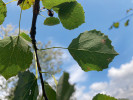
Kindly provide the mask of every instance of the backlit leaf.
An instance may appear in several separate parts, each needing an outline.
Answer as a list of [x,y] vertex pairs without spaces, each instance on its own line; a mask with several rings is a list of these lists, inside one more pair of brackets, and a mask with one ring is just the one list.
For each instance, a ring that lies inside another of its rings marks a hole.
[[31,38],[28,36],[30,35],[28,35],[23,32],[18,35],[22,37],[23,37],[26,41],[31,42]]
[[117,22],[112,25],[116,28],[119,28],[119,22]]
[[24,0],[24,2],[23,2],[19,5],[22,9],[23,10],[29,9],[33,4],[34,4],[35,0]]
[[0,1],[0,25],[3,23],[6,16],[7,11],[6,4],[1,0]]
[[31,62],[32,64],[33,55],[30,49],[30,47],[24,39],[20,36],[9,36],[11,37],[7,37],[2,40],[0,40],[0,74],[4,76],[7,79],[18,74],[19,71],[23,71],[30,67]]
[[95,70],[97,71],[101,71],[106,68],[108,68],[108,65],[118,53],[116,52],[111,44],[111,42],[106,35],[105,35],[99,31],[93,30],[91,31],[87,31],[83,33],[82,33],[76,38],[72,41],[68,48],[69,51],[73,58],[77,61],[79,65],[82,69],[82,70],[87,71]]
[[128,26],[129,24],[129,19],[125,22],[125,26]]
[[37,97],[39,93],[38,89],[37,80],[33,73],[32,73],[28,71],[24,71],[26,72],[22,72],[18,74],[19,79],[18,84],[15,90],[14,95],[15,96],[13,100],[37,100]]
[[42,3],[45,8],[50,9],[63,3],[68,2],[75,1],[77,0],[42,0]]

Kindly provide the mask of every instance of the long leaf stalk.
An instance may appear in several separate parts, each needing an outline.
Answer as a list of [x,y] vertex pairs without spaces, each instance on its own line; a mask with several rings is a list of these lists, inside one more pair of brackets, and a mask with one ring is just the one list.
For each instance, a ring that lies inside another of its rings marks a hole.
[[36,25],[37,17],[39,13],[40,5],[40,0],[35,0],[35,2],[33,8],[33,15],[32,24],[30,32],[31,37],[32,41],[32,44],[35,52],[36,58],[36,60],[38,68],[41,81],[42,88],[43,96],[45,99],[45,100],[49,100],[48,99],[46,95],[44,84],[42,73],[40,73],[41,72],[41,68],[38,57],[37,50],[36,41],[35,37],[36,33]]

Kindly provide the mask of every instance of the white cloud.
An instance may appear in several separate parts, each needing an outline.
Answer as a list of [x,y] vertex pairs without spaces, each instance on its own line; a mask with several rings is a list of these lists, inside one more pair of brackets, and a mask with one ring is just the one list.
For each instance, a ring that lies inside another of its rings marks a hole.
[[98,83],[93,83],[90,87],[91,90],[100,90],[98,91],[106,89],[108,87],[108,83],[106,82],[100,82]]
[[88,74],[83,71],[78,64],[76,64],[71,66],[70,66],[67,71],[70,73],[70,80],[69,80],[73,85],[73,83],[82,82],[86,80],[87,80],[88,76]]
[[79,98],[76,100],[92,100],[92,97],[96,95],[98,93],[103,93],[113,96],[117,98],[127,98],[131,100],[133,100],[133,58],[129,63],[123,64],[119,67],[121,68],[117,68],[111,67],[113,68],[109,69],[108,74],[109,79],[110,77],[110,81],[108,82],[100,82],[94,83],[88,88],[90,88],[89,92],[83,92],[89,87],[76,86],[76,94],[75,92],[74,97],[75,97]]
[[114,79],[126,77],[132,75],[133,75],[133,70],[131,70],[133,67],[133,60],[131,60],[131,62],[124,64],[123,63],[119,69],[117,69],[113,67],[109,70],[108,75],[110,78]]
[[87,93],[86,93],[83,91],[87,88],[83,86],[76,86],[76,91],[73,96],[75,98],[78,100],[91,100],[91,95]]

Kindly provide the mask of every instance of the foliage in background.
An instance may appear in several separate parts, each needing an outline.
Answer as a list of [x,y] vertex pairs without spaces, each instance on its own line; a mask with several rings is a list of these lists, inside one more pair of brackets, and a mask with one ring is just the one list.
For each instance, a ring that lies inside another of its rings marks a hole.
[[[40,63],[42,67],[43,71],[47,72],[49,72],[44,74],[45,76],[45,80],[49,79],[51,76],[52,75],[56,75],[54,74],[60,73],[61,69],[60,67],[62,63],[62,56],[63,52],[59,49],[55,50],[51,49],[50,50],[44,51],[39,51],[38,56],[39,54],[40,62]],[[18,78],[18,76],[15,76],[6,81],[1,77],[3,76],[0,76],[1,78],[2,84],[0,84],[0,89],[1,93],[3,91],[5,92],[6,91],[8,95],[4,97],[8,99],[8,100],[13,98],[14,94],[14,90],[17,84]],[[4,38],[12,35],[15,36],[18,34],[18,29],[14,28],[16,27],[10,24],[9,23],[6,27],[2,26],[0,26],[0,39],[3,39]],[[51,47],[51,41],[48,41],[48,43],[44,44],[42,42],[38,42],[37,44],[39,48],[43,49],[46,48]],[[33,62],[30,68],[31,71],[34,72],[35,72],[35,61],[33,58]],[[21,30],[21,32],[23,32],[27,34],[30,32],[27,30]],[[10,85],[12,85],[11,87],[10,89]],[[3,85],[4,84],[6,85]]]
[[110,27],[109,29],[118,28],[120,27],[120,24],[123,20],[124,22],[124,26],[127,27],[130,23],[131,18],[129,18],[133,16],[133,9],[131,8],[127,10],[126,13],[128,15],[118,21],[113,23]]

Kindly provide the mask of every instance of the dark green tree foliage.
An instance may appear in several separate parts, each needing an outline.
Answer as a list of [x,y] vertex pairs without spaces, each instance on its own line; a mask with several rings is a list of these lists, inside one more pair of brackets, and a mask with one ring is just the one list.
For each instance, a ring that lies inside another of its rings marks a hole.
[[[55,1],[51,0],[49,1],[47,0],[42,0],[44,7],[47,7],[45,8],[49,9],[53,8],[58,14],[58,16],[62,24],[65,28],[70,30],[76,28],[85,22],[85,19],[83,7],[75,0],[53,0]],[[48,24],[44,24],[47,25],[53,25],[51,24],[56,25],[52,23],[55,23],[53,19],[51,17],[51,22],[50,19]],[[47,21],[46,22],[47,18],[44,22],[46,23]]]
[[83,7],[79,3],[75,1],[76,2],[72,2],[68,3],[68,2],[62,4],[56,7],[59,8],[58,15],[62,24],[65,28],[70,30],[76,28],[81,25],[81,24],[85,22],[84,12]]
[[64,72],[60,79],[59,80],[58,84],[56,88],[56,93],[55,90],[53,90],[51,86],[46,82],[45,81],[46,93],[49,100],[70,100],[70,98],[74,92],[75,91],[74,86],[75,85],[71,85],[68,81],[69,77],[69,74],[65,72]]
[[39,92],[38,89],[37,80],[33,73],[32,73],[29,71],[24,71],[26,72],[22,72],[18,74],[19,79],[18,84],[16,88],[14,93],[15,95],[13,100],[36,100]]
[[[55,50],[52,49],[45,51],[40,51],[38,54],[40,59],[40,63],[42,67],[42,68],[45,72],[49,72],[44,74],[45,76],[45,80],[46,80],[51,77],[51,74],[54,75],[57,73],[59,73],[61,70],[60,66],[62,63],[62,54],[63,52],[59,49]],[[17,84],[18,77],[16,76],[14,77],[13,77],[7,80],[7,82],[3,81],[5,80],[0,80],[4,82],[2,83],[6,85],[4,86],[2,86],[0,90],[1,91],[8,91],[6,92],[10,95],[4,97],[9,100],[11,100],[14,96],[14,90]],[[7,37],[11,35],[13,36],[18,34],[18,29],[14,29],[14,26],[10,24],[9,24],[5,27],[1,26],[0,29],[0,37],[1,39]],[[21,34],[19,36],[23,37],[27,42],[28,44],[32,42],[31,41],[30,37],[26,34],[30,31],[25,30],[21,30]],[[39,42],[37,43],[38,47],[42,49],[47,48],[51,46],[51,41],[47,42],[44,47],[44,44],[41,42]],[[35,69],[35,65],[34,60],[32,64],[30,67],[30,71],[34,71]],[[12,87],[9,92],[8,88],[11,86],[11,85],[12,83]],[[33,53],[33,50],[32,51]]]
[[49,100],[56,100],[56,93],[54,89],[46,82],[44,82],[45,90],[46,90],[46,94]]
[[74,85],[70,85],[69,81],[68,83],[69,75],[69,74],[65,72],[64,73],[59,80],[59,82],[57,86],[57,94],[56,92],[57,96],[56,94],[56,100],[69,100],[75,90],[74,87]]
[[46,20],[44,21],[44,25],[46,25],[51,26],[56,25],[60,23],[59,19],[55,17],[50,17],[46,18]]
[[78,63],[84,71],[89,71],[94,70],[101,71],[106,68],[108,68],[108,65],[118,53],[116,52],[111,44],[111,40],[109,40],[107,36],[100,32],[100,31],[93,30],[91,31],[87,31],[83,33],[82,33],[76,38],[72,41],[68,48],[69,51],[72,56]]

